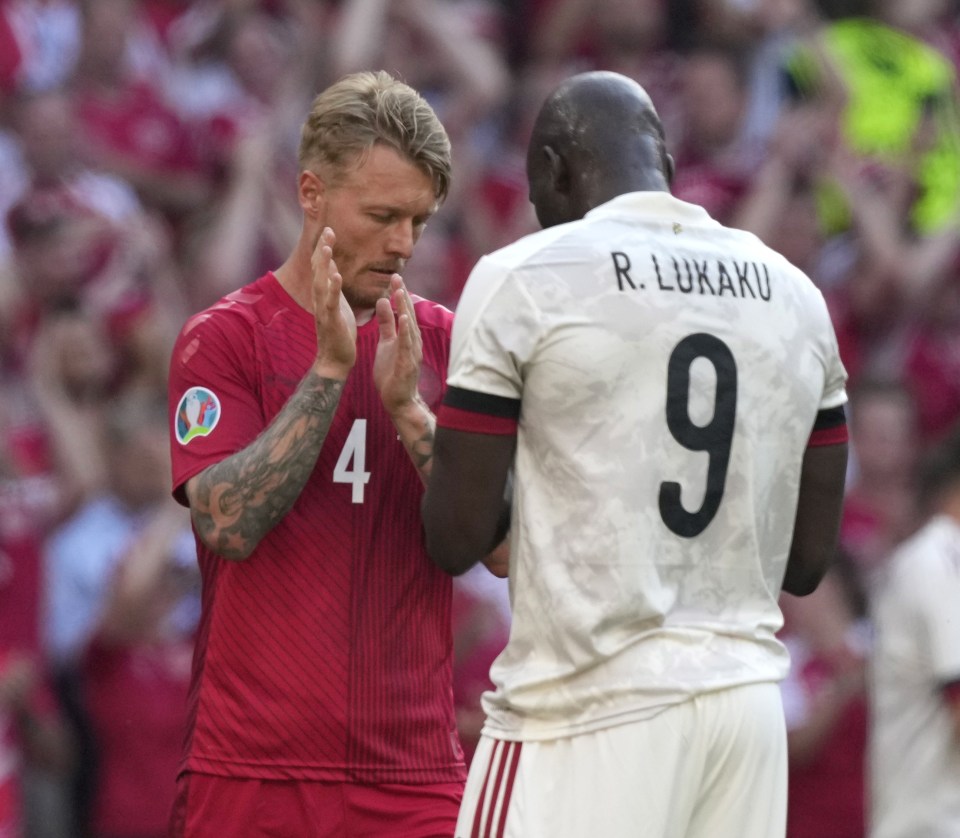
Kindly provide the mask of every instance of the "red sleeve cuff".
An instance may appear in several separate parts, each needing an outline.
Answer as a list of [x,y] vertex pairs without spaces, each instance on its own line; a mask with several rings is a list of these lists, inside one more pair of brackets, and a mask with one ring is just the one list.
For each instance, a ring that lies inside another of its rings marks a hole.
[[845,425],[838,427],[813,431],[808,442],[808,447],[815,447],[846,443],[849,438],[847,426]]
[[849,438],[844,409],[840,406],[835,408],[821,410],[817,415],[808,443],[808,447],[816,447],[847,443]]
[[468,432],[497,435],[513,435],[517,433],[521,406],[520,400],[461,388],[449,385],[444,395],[443,402],[437,414],[437,423],[439,427]]
[[477,413],[447,405],[441,405],[437,414],[437,426],[454,430],[495,435],[513,435],[517,433],[518,421],[512,418],[500,417]]

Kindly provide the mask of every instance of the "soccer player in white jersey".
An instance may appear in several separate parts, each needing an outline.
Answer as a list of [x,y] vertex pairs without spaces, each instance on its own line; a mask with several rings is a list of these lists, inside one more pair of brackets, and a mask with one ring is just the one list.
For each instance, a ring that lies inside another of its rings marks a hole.
[[550,96],[537,118],[528,155],[531,198],[544,229],[482,259],[472,272],[455,315],[447,391],[438,419],[434,467],[423,508],[429,554],[447,572],[461,574],[488,553],[502,533],[501,504],[509,473],[514,471],[509,566],[513,619],[508,645],[491,668],[495,690],[484,695],[485,728],[469,777],[455,836],[523,838],[775,838],[784,834],[787,778],[785,726],[778,684],[790,662],[775,634],[783,622],[777,602],[781,588],[802,596],[816,588],[836,545],[846,461],[845,375],[823,297],[805,275],[750,234],[722,227],[702,209],[669,195],[673,167],[654,106],[640,85],[615,73],[587,73],[570,78]]
[[870,677],[871,721],[870,746],[870,838],[957,838],[960,834],[960,431],[956,432],[932,452],[921,474],[922,493],[929,515],[923,527],[896,550],[883,571],[873,602],[874,643]]

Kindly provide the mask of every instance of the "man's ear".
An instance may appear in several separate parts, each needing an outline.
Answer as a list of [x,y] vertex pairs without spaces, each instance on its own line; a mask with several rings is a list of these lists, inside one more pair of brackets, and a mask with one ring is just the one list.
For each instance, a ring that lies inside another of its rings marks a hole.
[[298,183],[298,199],[303,212],[310,217],[315,217],[320,213],[324,200],[326,185],[320,176],[309,170],[302,170],[299,176]]
[[674,158],[669,153],[665,153],[665,169],[668,185],[672,185],[675,174],[675,167],[676,169]]
[[547,162],[547,167],[551,183],[555,192],[559,194],[565,195],[569,193],[571,184],[569,169],[564,158],[559,154],[550,146],[547,145],[543,147],[543,153]]

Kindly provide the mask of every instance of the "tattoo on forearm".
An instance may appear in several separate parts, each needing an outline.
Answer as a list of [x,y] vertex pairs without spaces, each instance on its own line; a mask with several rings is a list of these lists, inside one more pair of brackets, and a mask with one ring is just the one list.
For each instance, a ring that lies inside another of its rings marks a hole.
[[432,468],[436,421],[428,406],[422,400],[418,400],[418,405],[416,410],[406,413],[403,418],[394,420],[406,451],[418,473],[422,482],[426,485]]
[[190,503],[193,520],[202,541],[225,558],[244,558],[287,513],[299,496],[314,467],[338,404],[345,382],[310,373],[303,381],[270,425],[246,448],[204,471],[200,476]]

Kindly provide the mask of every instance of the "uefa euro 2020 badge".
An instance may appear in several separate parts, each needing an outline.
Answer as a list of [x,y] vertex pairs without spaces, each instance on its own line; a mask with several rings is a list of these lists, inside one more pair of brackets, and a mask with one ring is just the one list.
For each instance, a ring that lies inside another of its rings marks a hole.
[[181,445],[187,445],[193,438],[205,436],[212,432],[220,418],[221,408],[219,400],[215,394],[205,388],[197,387],[190,387],[181,398],[176,411],[176,436]]

